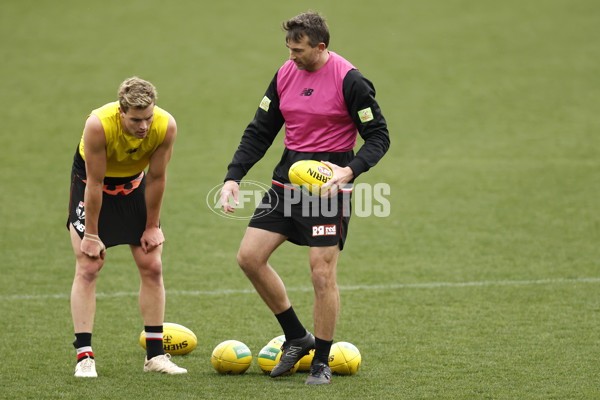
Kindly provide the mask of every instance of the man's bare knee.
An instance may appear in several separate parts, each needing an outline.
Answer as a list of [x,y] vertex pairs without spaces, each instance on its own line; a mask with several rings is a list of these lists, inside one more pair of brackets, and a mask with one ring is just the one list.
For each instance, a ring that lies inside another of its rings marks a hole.
[[76,277],[78,277],[86,283],[89,284],[94,283],[97,279],[99,272],[103,265],[103,262],[100,260],[88,258],[79,261],[76,269]]
[[259,256],[256,252],[249,249],[240,248],[237,255],[237,260],[238,264],[243,271],[247,274],[252,273],[258,269],[264,262]]
[[327,290],[335,288],[337,285],[335,272],[328,268],[313,268],[311,271],[311,279],[315,290]]
[[158,281],[162,280],[162,263],[160,259],[153,259],[143,263],[139,267],[140,274],[142,278],[147,280]]

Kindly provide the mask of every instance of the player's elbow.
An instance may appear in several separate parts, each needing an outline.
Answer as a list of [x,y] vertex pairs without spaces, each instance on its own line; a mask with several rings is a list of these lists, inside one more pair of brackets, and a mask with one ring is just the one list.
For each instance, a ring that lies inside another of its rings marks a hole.
[[150,171],[149,170],[146,176],[146,183],[147,185],[152,184],[159,184],[166,185],[167,177],[166,172],[158,173]]

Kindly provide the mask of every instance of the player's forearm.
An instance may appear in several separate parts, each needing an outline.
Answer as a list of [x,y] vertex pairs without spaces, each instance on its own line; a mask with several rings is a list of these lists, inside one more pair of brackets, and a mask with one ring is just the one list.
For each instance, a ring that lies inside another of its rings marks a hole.
[[89,179],[86,185],[84,197],[85,217],[85,229],[86,233],[94,234],[98,235],[98,222],[100,211],[102,204],[103,182],[90,182]]
[[146,180],[145,197],[147,212],[146,228],[155,227],[159,227],[160,219],[160,214],[164,192],[166,187],[166,175],[158,177],[153,177],[149,174]]

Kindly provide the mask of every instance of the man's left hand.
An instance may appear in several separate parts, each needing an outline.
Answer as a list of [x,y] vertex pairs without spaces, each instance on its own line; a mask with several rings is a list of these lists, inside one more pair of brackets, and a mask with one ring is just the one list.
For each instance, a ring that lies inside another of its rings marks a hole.
[[330,197],[337,195],[339,189],[343,187],[354,178],[354,173],[350,167],[341,167],[330,162],[326,161],[321,161],[325,164],[333,171],[333,175],[331,179],[327,182],[321,186],[321,197],[325,198]]
[[148,253],[164,243],[165,239],[161,229],[158,227],[147,227],[142,236],[141,241],[140,239],[142,250],[143,248],[144,253]]

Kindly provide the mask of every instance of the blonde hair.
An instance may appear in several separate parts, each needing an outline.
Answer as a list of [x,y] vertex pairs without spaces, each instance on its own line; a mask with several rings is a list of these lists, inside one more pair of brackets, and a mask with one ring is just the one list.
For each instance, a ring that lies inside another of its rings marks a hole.
[[118,94],[119,104],[122,110],[125,114],[131,108],[146,108],[151,105],[156,104],[157,92],[153,84],[149,82],[134,76],[123,81],[119,87]]

